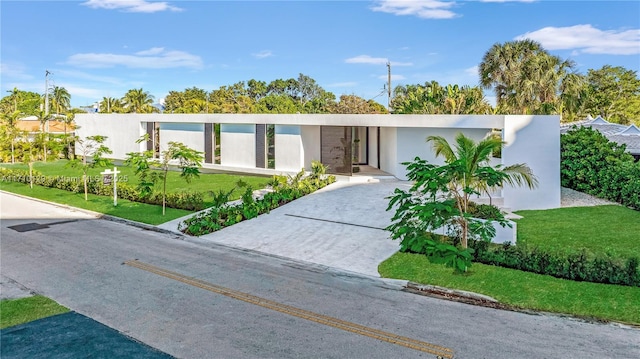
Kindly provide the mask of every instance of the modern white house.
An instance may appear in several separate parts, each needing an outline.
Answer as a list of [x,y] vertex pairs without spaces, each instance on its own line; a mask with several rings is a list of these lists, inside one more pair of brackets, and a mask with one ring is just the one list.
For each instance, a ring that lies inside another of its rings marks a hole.
[[[432,135],[442,136],[452,143],[457,133],[461,132],[477,141],[491,133],[500,132],[506,144],[500,158],[493,158],[494,164],[525,163],[532,169],[540,184],[536,189],[506,187],[492,197],[501,199],[503,206],[513,210],[558,208],[560,204],[560,116],[498,115],[412,115],[286,114],[93,114],[76,114],[77,134],[80,138],[95,135],[108,136],[105,145],[112,149],[114,159],[126,159],[127,153],[153,150],[158,157],[171,141],[180,142],[203,153],[204,168],[240,172],[248,172],[268,175],[297,172],[303,169],[310,170],[312,161],[317,160],[328,166],[330,173],[351,176],[358,166],[372,167],[402,180],[406,180],[406,167],[401,164],[419,157],[433,163],[442,163],[442,159],[436,158],[426,138]],[[147,133],[151,141],[140,143],[135,141]]]

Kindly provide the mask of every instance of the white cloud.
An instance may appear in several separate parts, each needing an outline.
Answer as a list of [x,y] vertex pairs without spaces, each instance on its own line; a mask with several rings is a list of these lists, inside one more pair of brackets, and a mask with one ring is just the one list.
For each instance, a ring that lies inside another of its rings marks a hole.
[[168,4],[167,2],[151,2],[144,0],[89,0],[81,4],[82,5],[95,9],[120,10],[126,12],[132,12],[151,13],[163,11],[182,11],[182,9]]
[[464,70],[464,72],[470,76],[478,76],[479,67],[480,66],[477,65],[473,66]]
[[[362,64],[385,65],[390,61],[386,58],[372,57],[368,55],[361,55],[346,59],[344,63]],[[412,66],[414,63],[406,62],[397,62],[391,61],[391,66]]]
[[401,16],[414,16],[425,19],[449,19],[459,16],[448,8],[455,7],[456,3],[452,1],[428,0],[381,0],[376,2],[375,5],[371,8],[373,11],[389,13]]
[[602,30],[595,28],[589,24],[582,24],[568,27],[546,27],[532,32],[528,32],[515,38],[516,40],[529,39],[539,42],[548,50],[569,50],[574,49],[580,53],[622,55],[640,54],[640,29],[616,30]]
[[268,50],[264,50],[257,53],[253,53],[252,56],[254,56],[256,58],[261,59],[274,56],[272,52]]
[[9,78],[17,80],[29,80],[34,79],[32,75],[26,73],[26,68],[21,64],[16,64],[12,63],[2,62],[0,65],[0,72],[3,77]]
[[198,69],[203,67],[202,59],[198,56],[181,51],[168,51],[163,48],[152,48],[148,50],[138,52],[132,55],[126,55],[106,53],[83,53],[70,56],[67,61],[67,64],[86,68],[105,68],[119,66],[123,66],[131,68],[146,68],[150,69],[173,68],[181,67]]

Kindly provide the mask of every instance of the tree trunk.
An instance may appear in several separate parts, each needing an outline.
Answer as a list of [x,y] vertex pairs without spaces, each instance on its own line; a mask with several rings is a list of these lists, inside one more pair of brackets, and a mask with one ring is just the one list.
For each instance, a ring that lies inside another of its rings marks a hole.
[[83,175],[84,191],[85,197],[85,201],[89,200],[88,199],[88,191],[87,180],[87,176],[85,172]]

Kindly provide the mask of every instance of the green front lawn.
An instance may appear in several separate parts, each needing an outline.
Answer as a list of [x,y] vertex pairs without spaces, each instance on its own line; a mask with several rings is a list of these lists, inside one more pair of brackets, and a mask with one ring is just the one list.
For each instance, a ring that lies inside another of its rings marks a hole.
[[154,205],[146,204],[120,199],[118,199],[118,205],[114,207],[112,197],[89,194],[86,202],[84,199],[84,193],[75,193],[58,189],[39,186],[35,186],[31,188],[26,184],[10,182],[0,182],[0,190],[71,206],[135,221],[149,224],[156,225],[194,213],[189,211],[170,208],[166,208],[166,215],[162,216],[162,207]]
[[640,212],[622,206],[612,205],[604,206],[560,208],[558,209],[522,211],[515,212],[525,218],[516,220],[518,233],[517,243],[556,251],[585,249],[592,253],[625,258],[633,256],[640,257]]
[[42,296],[35,296],[17,299],[0,300],[0,329],[14,326],[47,317],[68,312],[69,310],[52,300]]
[[378,269],[382,277],[408,280],[417,283],[429,284],[479,293],[493,297],[503,303],[523,309],[569,314],[576,316],[616,321],[640,325],[640,287],[632,287],[565,280],[547,276],[493,266],[474,263],[469,272],[463,275],[453,273],[453,269],[437,264],[433,264],[423,255],[398,252],[381,264]]
[[[262,176],[220,174],[202,174],[188,183],[181,178],[179,172],[173,171],[169,171],[167,179],[167,192],[178,192],[183,191],[200,192],[205,195],[205,206],[211,206],[213,197],[210,192],[216,192],[219,190],[228,191],[234,188],[238,180],[242,180],[253,188],[258,189],[266,187],[267,183],[270,178]],[[68,161],[64,160],[59,160],[50,162],[34,162],[34,170],[38,171],[45,176],[56,176],[75,177],[81,180],[82,172],[81,168],[72,168],[67,165]],[[134,186],[139,182],[134,172],[133,168],[126,166],[117,166],[118,170],[122,172],[118,175],[120,180]],[[4,167],[12,169],[16,169],[29,170],[26,164],[18,163],[16,164],[0,164],[0,167]],[[89,176],[98,176],[103,171],[107,168],[93,168],[89,170]],[[231,200],[240,198],[241,192],[237,191],[232,194]],[[156,184],[156,190],[160,191],[160,184]]]

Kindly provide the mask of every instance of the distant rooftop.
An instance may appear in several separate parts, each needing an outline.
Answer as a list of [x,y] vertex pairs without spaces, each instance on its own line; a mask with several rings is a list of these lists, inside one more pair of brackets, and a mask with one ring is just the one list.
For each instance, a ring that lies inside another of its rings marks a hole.
[[637,158],[640,156],[640,128],[633,124],[631,125],[622,125],[608,122],[600,116],[594,119],[589,115],[585,120],[562,124],[560,130],[561,134],[568,132],[573,126],[582,127],[589,127],[600,132],[601,133],[610,140],[620,144],[626,144],[626,150]]

